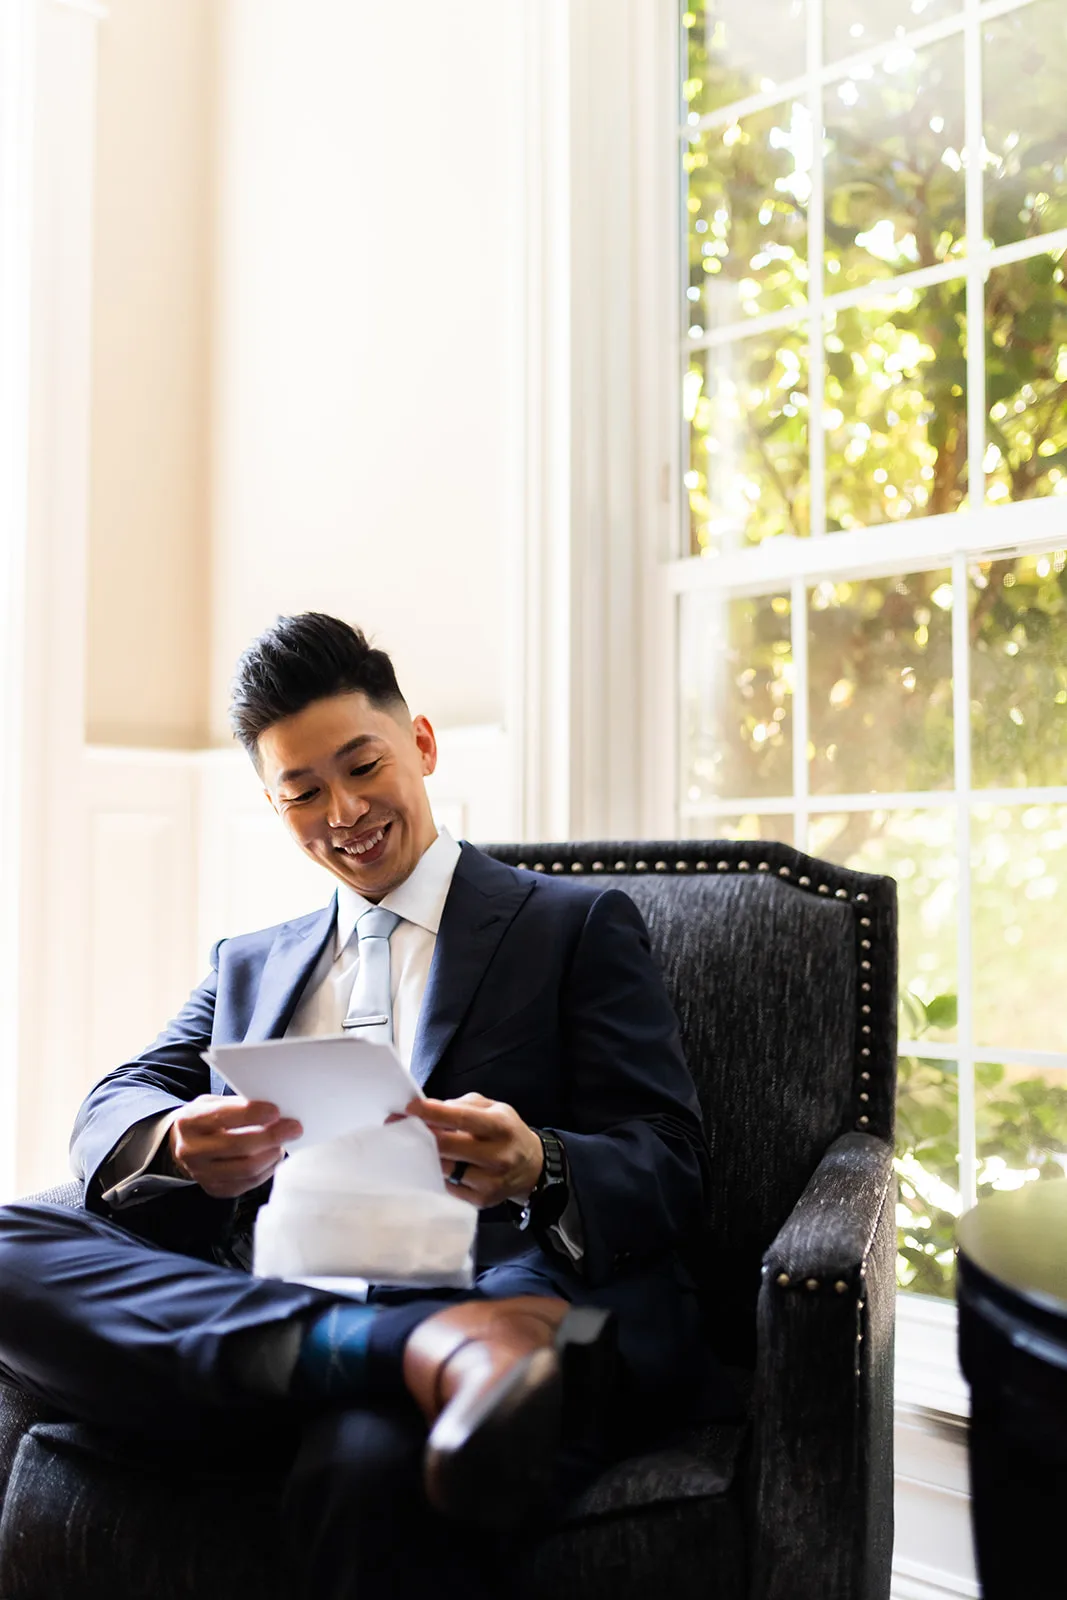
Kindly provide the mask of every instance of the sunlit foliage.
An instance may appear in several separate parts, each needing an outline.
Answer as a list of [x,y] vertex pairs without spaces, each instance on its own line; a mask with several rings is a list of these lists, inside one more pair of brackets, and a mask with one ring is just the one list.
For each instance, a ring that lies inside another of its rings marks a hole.
[[[804,8],[795,0],[779,0],[775,26],[767,26],[767,8],[720,0],[685,12],[688,62],[684,104],[692,125],[684,160],[688,224],[688,325],[695,340],[729,325],[738,339],[693,360],[685,398],[690,427],[688,474],[693,553],[715,552],[786,533],[809,533],[808,303],[812,270],[824,271],[827,296],[907,273],[963,260],[966,251],[963,39],[958,33],[916,52],[902,47],[824,87],[821,138],[801,95],[703,128],[698,116],[803,75]],[[825,431],[826,527],[831,531],[953,511],[968,501],[965,289],[961,278],[835,311],[815,336],[825,341],[825,406],[815,423]],[[1059,249],[991,272],[985,314],[988,422],[987,491],[992,502],[1067,492],[1067,307]],[[1057,0],[1039,0],[986,26],[986,226],[991,243],[1011,243],[1067,225],[1067,126],[1060,64],[1067,59],[1067,8]],[[812,266],[810,205],[817,159],[823,174],[822,258]],[[883,6],[850,8],[860,47],[876,35]],[[795,326],[746,339],[743,324],[768,314],[795,316]],[[712,375],[720,365],[733,375],[721,382]]]
[[[964,39],[959,31],[914,50],[898,43],[877,61],[844,58],[961,11],[959,0],[822,0],[824,62],[844,62],[823,84],[818,128],[805,79],[810,18],[804,0],[709,0],[684,10],[683,160],[688,243],[686,324],[692,345],[683,386],[692,554],[713,556],[783,536],[841,532],[1067,494],[1067,253],[1042,236],[1067,226],[1067,4],[1039,0],[982,23],[982,178],[984,247],[1030,245],[1031,254],[987,271],[980,326],[965,281],[968,246]],[[916,1048],[901,1063],[899,1093],[900,1283],[917,1291],[951,1294],[953,1229],[961,1201],[956,1063],[941,1059],[957,1039],[959,863],[952,681],[953,584],[948,569],[815,585],[808,595],[806,761],[810,849],[831,859],[897,878],[901,912],[901,1032]],[[1067,807],[981,801],[981,792],[1067,784],[1067,550],[976,563],[969,576],[971,826],[971,1025],[977,1053],[975,1104],[979,1190],[1062,1176],[1067,1172],[1067,1071],[1021,1066],[1012,1051],[1067,1052],[1067,1013],[1060,995],[1067,883]],[[682,806],[748,800],[752,814],[721,819],[724,835],[792,837],[792,818],[760,804],[793,795],[796,678],[789,588],[734,600],[693,593],[683,603]],[[969,481],[968,345],[985,342],[984,457],[978,483]],[[900,289],[892,280],[925,269],[941,281]],[[870,807],[834,806],[834,797],[869,795]],[[813,292],[829,298],[814,327],[809,312]],[[922,806],[876,799],[922,792]],[[811,461],[822,464],[819,494],[812,496]]]

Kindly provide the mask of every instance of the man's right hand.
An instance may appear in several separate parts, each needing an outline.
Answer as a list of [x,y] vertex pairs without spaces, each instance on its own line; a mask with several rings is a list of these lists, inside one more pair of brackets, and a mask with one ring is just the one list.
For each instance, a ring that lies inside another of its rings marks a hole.
[[235,1198],[257,1187],[268,1178],[283,1158],[283,1144],[302,1135],[300,1122],[282,1118],[276,1106],[235,1096],[202,1095],[176,1115],[167,1133],[170,1154],[177,1170],[215,1198]]

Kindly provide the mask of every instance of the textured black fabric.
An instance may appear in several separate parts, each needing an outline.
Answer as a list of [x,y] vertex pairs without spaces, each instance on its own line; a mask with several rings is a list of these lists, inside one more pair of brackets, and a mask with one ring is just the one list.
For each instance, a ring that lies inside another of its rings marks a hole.
[[[690,1432],[608,1469],[570,1504],[561,1527],[520,1558],[513,1592],[571,1600],[635,1600],[657,1586],[676,1600],[887,1600],[892,1539],[892,1344],[895,1243],[890,1160],[896,1063],[896,900],[892,881],[845,871],[774,843],[686,842],[491,846],[491,855],[532,870],[607,874],[639,904],[679,1017],[683,1044],[700,1093],[713,1155],[713,1215],[703,1263],[720,1352],[756,1368],[751,1431],[724,1424]],[[0,1473],[22,1434],[0,1525],[0,1594],[11,1600],[228,1600],[242,1592],[273,1600],[293,1593],[276,1561],[259,1571],[253,1553],[262,1529],[265,1548],[278,1549],[278,1486],[229,1478],[222,1498],[217,1474],[174,1478],[88,1457],[79,1429],[43,1425],[23,1435],[31,1409],[0,1392]],[[72,1188],[43,1197],[61,1205],[81,1202]],[[250,1536],[235,1549],[235,1528]]]
[[679,1020],[684,1051],[700,1095],[712,1156],[711,1259],[705,1263],[716,1349],[727,1363],[752,1363],[761,1260],[828,1145],[850,1128],[892,1139],[896,1067],[896,897],[892,880],[838,868],[775,842],[607,842],[488,847],[509,864],[549,872],[602,874],[633,897],[643,914]]
[[759,1357],[754,1391],[753,1514],[762,1535],[754,1552],[753,1600],[792,1600],[813,1568],[820,1572],[820,1594],[828,1600],[888,1594],[892,1535],[892,1343],[895,1248],[894,1187],[890,1147],[866,1135],[850,1134],[839,1140],[825,1156],[794,1211],[766,1256],[758,1312]]
[[12,1385],[0,1381],[0,1506],[2,1506],[9,1479],[21,1440],[35,1423],[61,1420],[43,1402],[24,1394]]
[[33,1196],[36,1203],[70,1207],[74,1209],[81,1207],[83,1198],[81,1186],[74,1182],[68,1182],[39,1193]]
[[246,1593],[260,1600],[289,1600],[294,1590],[281,1564],[277,1486],[260,1487],[246,1480],[225,1486],[210,1475],[177,1477],[123,1466],[85,1455],[74,1428],[39,1425],[21,1440],[0,1522],[4,1600],[156,1600],[230,1600]]
[[[719,1495],[661,1502],[580,1528],[565,1528],[547,1537],[521,1563],[510,1591],[528,1600],[542,1600],[546,1594],[564,1600],[644,1600],[659,1593],[671,1600],[740,1600],[747,1594],[746,1535],[738,1497]],[[818,1590],[812,1589],[811,1600],[817,1600]]]
[[[295,1583],[279,1553],[280,1478],[275,1471],[249,1481],[181,1459],[168,1474],[150,1467],[129,1438],[109,1439],[86,1428],[69,1425],[38,1425],[22,1440],[0,1530],[5,1598],[24,1600],[129,1600],[231,1600],[234,1595],[254,1594],[262,1600],[290,1600]],[[574,1501],[559,1531],[533,1548],[516,1551],[521,1593],[543,1594],[545,1585],[562,1600],[639,1593],[629,1585],[670,1571],[673,1596],[741,1596],[744,1592],[744,1536],[739,1498],[729,1494],[743,1429],[712,1424],[685,1436],[667,1450],[650,1452],[613,1467]]]

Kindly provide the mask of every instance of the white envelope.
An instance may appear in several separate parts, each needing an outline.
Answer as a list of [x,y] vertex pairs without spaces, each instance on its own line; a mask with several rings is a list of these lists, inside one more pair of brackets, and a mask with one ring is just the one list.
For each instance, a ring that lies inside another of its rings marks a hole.
[[476,1208],[451,1193],[444,1182],[434,1136],[422,1122],[411,1117],[387,1126],[351,1132],[295,1153],[277,1169],[270,1199],[258,1212],[255,1228],[254,1271],[261,1276],[277,1276],[360,1296],[369,1282],[429,1287],[469,1287],[472,1281],[472,1253],[478,1218]]
[[288,1144],[289,1157],[276,1169],[271,1196],[258,1213],[255,1228],[255,1274],[314,1283],[360,1297],[368,1282],[463,1288],[472,1283],[472,1254],[478,1210],[453,1194],[444,1183],[433,1134],[413,1117],[386,1125],[390,1114],[401,1112],[422,1093],[391,1045],[370,1043],[341,1035],[211,1047],[203,1058],[241,1095],[274,1103],[282,1115],[300,1120],[304,1135]]

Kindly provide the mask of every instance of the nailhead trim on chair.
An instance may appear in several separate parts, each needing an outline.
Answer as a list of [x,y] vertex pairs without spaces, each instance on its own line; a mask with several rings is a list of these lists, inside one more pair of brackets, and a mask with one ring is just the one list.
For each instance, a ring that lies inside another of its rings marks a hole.
[[[869,893],[865,889],[851,894],[848,888],[812,880],[809,867],[826,865],[795,852],[809,872],[799,872],[787,862],[776,866],[769,859],[756,860],[755,871],[763,875],[773,872],[780,881],[797,890],[851,904],[855,908],[857,929],[856,940],[860,976],[854,1126],[858,1132],[870,1127],[871,1025],[867,1020],[872,1014],[872,963],[869,953],[873,948]],[[856,1286],[839,1277],[822,1281],[814,1277],[791,1278],[784,1270],[775,1274],[772,1281],[780,1290],[813,1294],[821,1290],[842,1296],[855,1287],[857,1320],[856,1344],[857,1356],[863,1336],[862,1315],[865,1305],[865,1268],[861,1265]],[[658,847],[663,853],[652,862],[656,873],[708,873],[713,865],[706,857],[693,861],[689,854],[672,857],[662,844]],[[592,873],[647,873],[650,862],[643,857],[632,861],[620,858],[610,864],[598,859],[589,863]],[[585,871],[584,862],[557,860],[533,862],[533,872],[563,874],[568,868],[572,874]],[[734,860],[727,856],[714,859],[714,869],[718,874],[752,872],[752,863],[747,855]],[[852,880],[860,875],[843,868]],[[774,855],[789,847],[774,846]],[[562,847],[540,847],[548,853]],[[519,869],[527,869],[526,861],[517,862]]]
[[[870,905],[869,893],[862,890],[851,895],[848,888],[814,881],[807,872],[796,875],[787,863],[776,868],[776,877],[800,890],[852,904],[859,911]],[[872,928],[872,918],[866,913],[857,916],[857,948],[860,953],[860,1019],[871,1016],[872,985],[870,981],[873,965],[868,953],[872,951],[873,943],[867,932]],[[694,864],[687,856],[670,857],[668,851],[651,864],[657,873],[707,872],[711,869],[708,859],[697,859]],[[870,1125],[869,1102],[869,1070],[857,1072],[855,1128],[864,1132]],[[639,858],[632,861],[618,859],[610,866],[601,860],[592,861],[589,869],[597,874],[609,870],[619,874],[649,872],[648,859]],[[532,870],[537,873],[564,874],[568,869],[574,875],[586,871],[584,862],[556,860],[534,861]],[[721,856],[713,865],[720,875],[731,872],[746,873],[753,871],[752,863],[746,856],[735,861]],[[865,1041],[872,1031],[870,1025],[861,1020],[858,1027],[859,1045],[856,1064],[862,1068],[871,1058],[871,1050]],[[756,862],[755,870],[763,875],[773,871],[772,863],[765,859]],[[526,861],[518,861],[518,868],[528,870]],[[812,859],[801,855],[800,860],[807,865]]]

